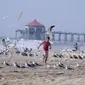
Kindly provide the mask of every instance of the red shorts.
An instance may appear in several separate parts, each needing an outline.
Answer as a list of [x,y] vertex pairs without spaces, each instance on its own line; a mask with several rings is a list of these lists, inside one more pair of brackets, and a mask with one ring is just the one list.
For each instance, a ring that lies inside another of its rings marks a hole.
[[48,50],[44,50],[43,48],[43,56],[47,54],[48,56]]
[[43,49],[45,53],[48,53],[48,50]]

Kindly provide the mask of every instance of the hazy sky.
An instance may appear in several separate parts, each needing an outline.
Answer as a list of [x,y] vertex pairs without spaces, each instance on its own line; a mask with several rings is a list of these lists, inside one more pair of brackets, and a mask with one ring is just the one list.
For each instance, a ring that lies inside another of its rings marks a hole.
[[[85,32],[85,0],[0,0],[0,36],[14,36],[15,34],[15,30],[18,29],[24,29],[24,25],[33,20],[34,19],[36,19],[47,27],[48,27],[53,24],[53,25],[57,26],[55,28],[56,31],[63,31],[70,32],[68,31],[75,32]],[[22,12],[23,12],[22,16],[19,21],[17,17],[18,17],[21,11]],[[7,16],[9,17],[5,19],[2,18],[6,16]]]

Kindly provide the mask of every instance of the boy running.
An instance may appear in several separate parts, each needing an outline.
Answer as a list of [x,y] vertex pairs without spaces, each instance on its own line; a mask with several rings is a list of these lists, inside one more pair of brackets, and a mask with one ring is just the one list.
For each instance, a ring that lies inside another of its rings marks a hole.
[[49,42],[50,38],[51,37],[47,37],[47,40],[45,40],[39,45],[38,50],[40,46],[43,45],[43,49],[45,53],[44,57],[43,58],[43,62],[45,62],[45,64],[46,64],[48,56],[49,46],[51,50],[51,43]]

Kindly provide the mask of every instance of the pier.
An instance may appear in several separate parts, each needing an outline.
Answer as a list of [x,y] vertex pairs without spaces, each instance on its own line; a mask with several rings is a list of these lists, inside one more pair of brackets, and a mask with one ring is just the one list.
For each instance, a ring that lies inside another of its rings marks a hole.
[[[51,32],[51,39],[54,41],[61,41],[68,42],[66,41],[74,42],[75,41],[80,42],[82,42],[80,41],[85,42],[85,33],[79,33],[67,32],[57,31],[53,31],[55,32]],[[16,37],[18,37],[17,33],[20,32],[20,35],[24,37],[21,38],[27,37],[29,40],[28,36],[29,37],[28,33],[29,35],[29,30],[24,31],[26,30],[17,30],[16,33]],[[46,32],[43,33],[46,34],[48,33]],[[62,38],[63,36],[63,40]],[[45,35],[45,36],[46,36],[47,35]]]
[[[59,31],[56,31],[52,32],[52,40],[56,40],[57,37],[57,41],[65,41],[65,42],[70,41],[72,42],[75,41],[74,37],[76,36],[76,41],[78,42],[82,41],[85,42],[85,33],[78,33],[66,32]],[[70,36],[69,38],[67,37]],[[63,40],[62,39],[63,36]],[[81,38],[82,36],[82,40]]]

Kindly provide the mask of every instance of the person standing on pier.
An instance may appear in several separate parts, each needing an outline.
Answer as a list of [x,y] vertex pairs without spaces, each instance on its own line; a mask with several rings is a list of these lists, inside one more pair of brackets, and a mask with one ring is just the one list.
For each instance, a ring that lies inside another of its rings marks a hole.
[[48,35],[47,40],[45,40],[39,45],[38,50],[40,46],[43,45],[43,49],[45,53],[45,55],[43,57],[43,63],[44,61],[46,65],[46,63],[48,58],[49,46],[51,50],[51,43],[49,42],[50,38]]

